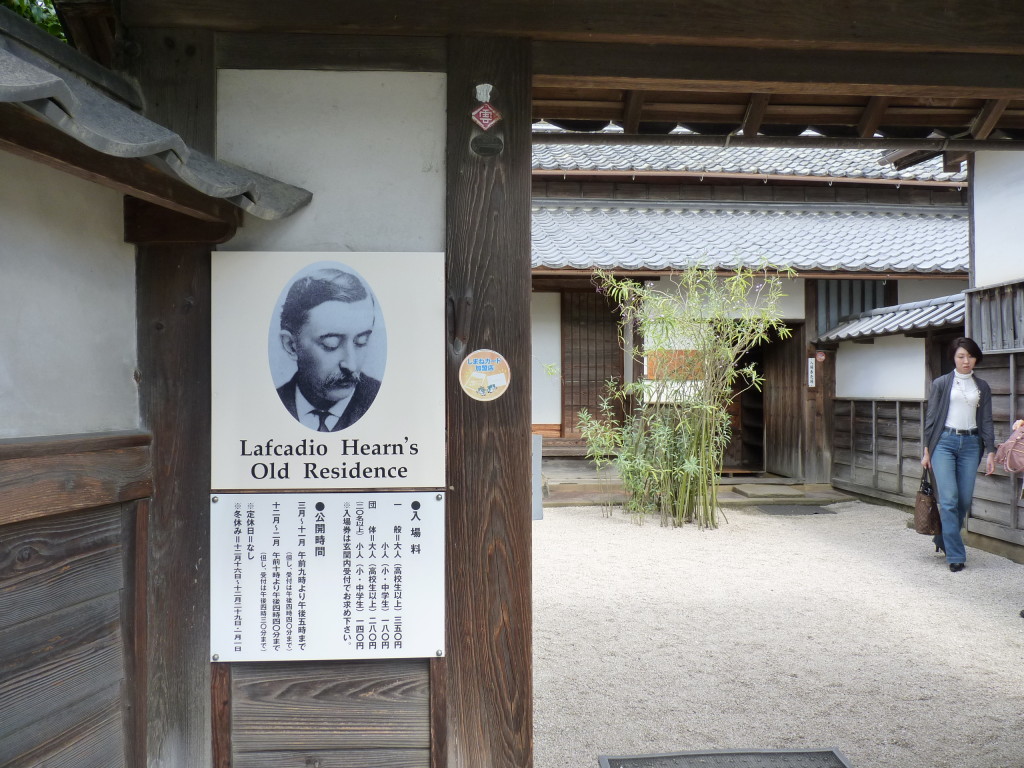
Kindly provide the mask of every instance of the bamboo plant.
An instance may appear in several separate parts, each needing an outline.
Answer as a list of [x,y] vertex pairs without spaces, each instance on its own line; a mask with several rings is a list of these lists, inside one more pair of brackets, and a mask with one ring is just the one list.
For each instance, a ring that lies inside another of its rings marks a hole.
[[[743,269],[724,277],[714,271],[695,266],[673,276],[668,292],[598,270],[593,281],[618,307],[622,317],[620,343],[637,360],[647,361],[649,376],[629,383],[610,382],[597,414],[581,411],[579,425],[588,447],[588,454],[600,468],[614,461],[628,495],[627,508],[638,521],[655,512],[664,526],[695,523],[702,528],[718,527],[718,485],[730,434],[728,406],[739,393],[750,387],[760,389],[763,379],[753,365],[740,366],[741,357],[759,344],[790,335],[777,308],[782,295],[780,272],[771,268]],[[616,417],[616,400],[626,416]],[[641,343],[631,344],[635,332]]]

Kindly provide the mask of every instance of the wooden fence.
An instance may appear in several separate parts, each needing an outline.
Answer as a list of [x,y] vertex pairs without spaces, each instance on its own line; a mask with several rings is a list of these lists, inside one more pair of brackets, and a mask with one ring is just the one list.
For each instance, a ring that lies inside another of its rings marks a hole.
[[[837,488],[902,504],[912,504],[922,473],[920,462],[926,402],[914,400],[837,398],[834,402],[834,415],[831,438],[833,448],[831,482]],[[1024,546],[1024,503],[1021,499],[1021,477],[998,468],[993,476],[984,476],[982,465],[977,480],[968,531]],[[979,376],[991,385],[993,396],[993,414],[996,444],[1008,438],[1013,420],[1024,417],[1024,395],[1020,392],[1024,378],[1024,354],[988,355],[977,370]]]

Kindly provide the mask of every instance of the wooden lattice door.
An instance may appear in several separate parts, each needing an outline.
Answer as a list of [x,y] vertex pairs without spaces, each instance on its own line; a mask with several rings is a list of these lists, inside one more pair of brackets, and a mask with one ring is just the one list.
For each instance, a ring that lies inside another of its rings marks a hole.
[[[592,413],[598,413],[601,399],[607,395],[607,381],[612,380],[622,382],[624,374],[624,355],[619,342],[619,313],[611,306],[604,295],[593,292],[567,292],[562,295],[562,434],[568,438],[579,437],[578,420],[580,410],[585,409]],[[617,405],[616,415],[621,416],[621,406]]]

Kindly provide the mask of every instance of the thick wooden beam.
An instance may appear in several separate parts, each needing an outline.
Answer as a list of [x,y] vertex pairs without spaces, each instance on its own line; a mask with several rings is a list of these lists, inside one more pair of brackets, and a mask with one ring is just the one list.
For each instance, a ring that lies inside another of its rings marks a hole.
[[5,460],[0,465],[0,495],[4,500],[0,513],[0,525],[147,497],[152,491],[152,472],[149,447],[143,446],[133,447]]
[[141,431],[128,430],[96,433],[84,433],[22,438],[10,438],[0,439],[0,461],[40,457],[47,457],[94,452],[101,452],[148,446],[151,441],[151,434]]
[[[763,122],[768,124],[853,126],[859,123],[863,115],[863,107],[853,104],[827,104],[809,102],[805,104],[769,104],[764,109]],[[645,105],[644,119],[688,123],[741,124],[747,108],[741,104],[720,103],[716,101],[700,102],[678,101],[648,101]],[[889,107],[884,116],[886,126],[968,127],[978,114],[977,109],[956,105],[933,104],[925,106]],[[620,120],[622,109],[620,100],[597,100],[548,99],[542,96],[534,101],[534,116],[538,118]],[[1024,128],[1024,109],[1007,109],[1002,116],[1003,128]]]
[[140,159],[121,158],[103,154],[84,145],[22,109],[11,104],[0,104],[0,148],[56,169],[193,218],[209,222],[235,222],[238,216],[238,208],[227,201],[206,196],[184,183]]
[[760,129],[770,100],[770,94],[758,93],[753,93],[750,98],[741,124],[741,128],[743,135],[748,136],[756,135]]
[[149,765],[180,762],[198,768],[211,766],[211,741],[208,580],[210,359],[209,245],[140,247],[137,262],[137,284],[140,387],[140,406],[146,423],[153,434],[154,489],[148,524],[147,580],[148,636],[146,689],[148,710],[146,738]]
[[[450,305],[457,314],[449,326],[448,363],[448,462],[446,623],[448,648],[445,666],[448,768],[528,768],[532,763],[531,598],[531,506],[528,492],[531,477],[529,300],[530,296],[530,48],[524,40],[452,38],[449,42],[447,131],[447,281]],[[497,400],[482,403],[467,396],[458,385],[458,368],[466,356],[477,349],[492,349],[505,356],[513,372],[511,387]],[[490,156],[474,153],[472,140],[482,134],[469,117],[476,105],[475,87],[482,82],[494,85],[491,102],[504,118],[486,133],[505,145],[499,154]]]
[[1024,19],[1017,5],[1000,0],[946,0],[938,13],[932,0],[904,0],[895,14],[891,3],[858,2],[845,4],[842,14],[824,11],[820,5],[797,0],[768,4],[752,0],[693,0],[682,5],[675,0],[643,0],[629,4],[611,0],[523,0],[511,5],[501,0],[438,0],[429,4],[414,0],[387,0],[359,4],[314,0],[303,4],[301,14],[288,4],[263,2],[241,4],[235,0],[132,0],[123,4],[122,15],[127,26],[198,27],[223,31],[266,31],[351,34],[486,35],[572,40],[697,43],[798,49],[816,46],[831,49],[1024,52]]
[[446,54],[445,39],[437,37],[353,36],[322,34],[233,33],[217,34],[217,59],[219,68],[234,69],[312,69],[316,70],[438,72],[445,71]]
[[881,124],[890,101],[890,98],[882,96],[873,96],[869,99],[865,108],[857,125],[857,135],[862,138],[873,137]]
[[224,243],[233,237],[242,222],[242,210],[234,207],[235,219],[229,222],[212,222],[200,220],[127,195],[124,199],[124,241],[137,245],[151,245],[177,243]]
[[801,94],[821,92],[865,96],[1000,98],[1024,98],[1024,70],[1021,55],[968,54],[964,53],[865,52],[836,50],[776,50],[723,47],[543,42],[534,43],[534,85],[550,87],[630,88],[652,90],[691,90]]
[[988,138],[1005,112],[1009,103],[1009,99],[991,99],[986,101],[984,105],[971,124],[970,131],[972,138],[982,140]]
[[[210,768],[212,760],[208,557],[209,540],[210,394],[210,246],[183,244],[138,247],[137,256],[137,313],[141,414],[153,437],[154,491],[149,511],[146,591],[148,614],[145,691],[147,699],[146,764]],[[130,30],[130,37],[140,49],[137,76],[147,98],[147,116],[177,132],[191,146],[211,154],[214,145],[215,79],[213,34],[174,30]]]

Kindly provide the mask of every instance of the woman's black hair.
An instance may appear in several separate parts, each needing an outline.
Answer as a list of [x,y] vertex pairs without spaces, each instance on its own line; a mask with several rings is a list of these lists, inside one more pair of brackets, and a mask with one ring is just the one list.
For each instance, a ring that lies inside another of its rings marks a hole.
[[971,339],[966,337],[961,337],[954,340],[950,347],[950,357],[955,358],[956,351],[960,348],[966,349],[970,356],[975,357],[979,364],[983,359],[983,354],[981,349],[977,343]]

